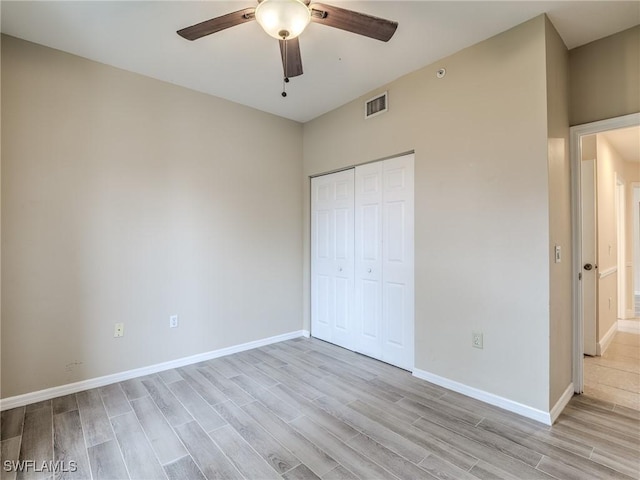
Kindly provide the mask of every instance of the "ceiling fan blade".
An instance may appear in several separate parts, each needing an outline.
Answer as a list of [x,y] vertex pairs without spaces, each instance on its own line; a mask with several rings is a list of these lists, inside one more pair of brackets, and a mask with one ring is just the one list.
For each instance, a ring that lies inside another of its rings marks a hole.
[[398,26],[397,22],[384,19],[326,4],[315,3],[310,5],[311,15],[311,21],[365,36],[386,42],[393,36]]
[[283,66],[284,76],[287,78],[295,77],[303,74],[301,55],[298,37],[292,39],[279,41]]
[[182,29],[177,31],[179,35],[188,40],[195,40],[200,38],[220,31],[237,25],[251,21],[255,19],[255,8],[247,8],[242,10],[214,18]]

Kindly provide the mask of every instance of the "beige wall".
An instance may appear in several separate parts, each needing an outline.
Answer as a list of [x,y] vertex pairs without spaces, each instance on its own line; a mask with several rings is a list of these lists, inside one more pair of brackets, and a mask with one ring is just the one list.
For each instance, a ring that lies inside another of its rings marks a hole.
[[[309,259],[309,176],[364,162],[415,150],[415,202],[416,368],[546,411],[549,406],[549,290],[550,191],[549,186],[545,20],[542,16],[406,76],[304,125],[305,258]],[[369,120],[363,120],[363,102],[377,92],[389,91],[389,112]],[[305,325],[309,325],[309,268],[306,260],[303,290]],[[473,349],[470,342],[473,330],[484,332],[484,350]],[[435,73],[439,67],[447,68],[447,76],[439,81]]]
[[633,245],[633,217],[634,213],[633,194],[634,184],[640,189],[640,163],[625,161],[624,178],[625,182],[626,206],[625,210],[626,218],[627,249],[626,254],[627,269],[626,273],[627,277],[627,296],[626,300],[627,304],[627,318],[631,318],[635,317],[634,291],[640,291],[640,281],[636,284],[633,272],[634,268],[634,262],[640,262],[640,258],[634,258]]
[[[640,295],[640,238],[635,235],[640,235],[639,226],[640,228],[640,215],[637,210],[640,209],[640,178],[638,178],[631,191],[630,204],[627,213],[633,217],[627,223],[628,228],[632,229],[631,238],[632,246],[630,250],[632,258],[632,282],[629,282],[629,287],[633,289],[630,293],[630,298],[633,299],[636,293]],[[629,306],[634,315],[640,317],[635,310],[634,300]],[[633,165],[638,176],[640,176],[640,166],[636,163],[636,165],[630,164],[627,165]],[[638,196],[634,195],[637,190]]]
[[[550,407],[555,405],[572,381],[572,343],[573,335],[572,312],[572,271],[571,186],[569,144],[569,128],[568,51],[563,41],[550,21],[546,19],[547,126],[548,132],[549,231],[549,253],[550,277],[549,281],[550,309],[550,363]],[[555,263],[555,245],[561,248],[561,263]]]
[[[2,223],[1,219],[2,205],[2,156],[1,152],[2,122],[2,117],[1,113],[2,109],[2,97],[1,93],[2,89],[2,77],[1,73],[2,69],[1,55],[0,57],[0,398],[2,398],[2,341],[3,337],[2,332],[2,317],[1,313],[2,299],[2,254],[1,250],[2,238]],[[0,52],[1,50],[3,37],[0,33]]]
[[[633,184],[640,181],[640,163],[627,161],[602,135],[597,135],[598,149],[599,154],[598,161],[603,160],[602,167],[604,177],[603,182],[608,182],[603,185],[605,198],[600,199],[601,204],[604,226],[608,231],[599,233],[605,242],[615,242],[613,253],[613,259],[605,258],[609,265],[612,261],[615,266],[618,253],[617,248],[617,239],[615,211],[615,186],[611,187],[610,183],[615,181],[615,172],[624,183],[625,205],[625,273],[626,279],[625,286],[626,308],[625,317],[633,317],[634,300],[633,295],[633,200]],[[599,254],[605,257],[608,253],[608,243],[601,248]],[[616,288],[608,288],[615,295],[617,305],[617,282],[615,282]],[[608,301],[608,297],[603,297],[603,301]]]
[[640,43],[640,25],[574,49],[569,52],[570,68],[570,125],[577,125],[638,112],[640,111]]
[[581,136],[581,161],[594,160],[597,158],[597,135],[593,135]]
[[[623,178],[625,163],[617,152],[602,135],[597,135],[597,158],[596,163],[597,185],[597,257],[598,273],[601,275],[611,269],[617,267],[617,257],[618,253],[617,242],[616,212],[615,199],[616,174]],[[617,292],[618,285],[617,278],[617,272],[600,278],[598,282],[598,299],[597,337],[600,341],[617,321],[617,305],[618,301]]]
[[[2,398],[143,366],[301,329],[302,191],[301,187],[302,127],[296,123],[229,102],[16,39],[2,37]],[[125,322],[125,337],[113,339],[114,322]],[[179,329],[168,329],[169,314],[179,314]]]
[[633,217],[634,213],[633,198],[634,183],[640,187],[640,163],[636,162],[624,161],[624,172],[626,203],[625,209],[626,219],[625,223],[626,233],[626,308],[627,318],[635,317],[634,287],[636,291],[640,291],[640,284],[634,285],[634,275],[633,268],[634,262],[640,262],[640,258],[634,258],[633,237],[634,222]]

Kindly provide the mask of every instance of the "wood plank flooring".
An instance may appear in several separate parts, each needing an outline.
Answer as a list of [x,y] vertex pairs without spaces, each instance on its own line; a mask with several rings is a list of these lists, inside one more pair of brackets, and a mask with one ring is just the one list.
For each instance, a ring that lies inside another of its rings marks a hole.
[[[409,373],[318,340],[301,338],[169,371],[2,412],[0,427],[1,437],[2,479],[60,478],[79,479],[326,479],[635,479],[640,478],[640,411],[586,396],[575,397],[553,427],[549,427],[414,378]],[[17,472],[3,468],[18,461],[34,461],[37,467]]]
[[610,345],[602,356],[584,356],[584,393],[589,396],[633,409],[640,409],[640,335],[632,333],[618,331],[613,338]]

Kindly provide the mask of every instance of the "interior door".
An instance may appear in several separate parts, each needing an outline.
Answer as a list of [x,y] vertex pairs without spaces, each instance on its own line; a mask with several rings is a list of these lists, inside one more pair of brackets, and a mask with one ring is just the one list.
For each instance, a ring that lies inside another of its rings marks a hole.
[[311,184],[312,197],[311,202],[312,217],[311,232],[312,237],[311,280],[311,332],[313,336],[333,343],[346,348],[353,349],[354,328],[353,323],[354,288],[354,169],[313,178]]
[[584,354],[592,356],[596,355],[597,334],[596,330],[597,310],[597,273],[596,254],[597,248],[596,237],[596,168],[595,159],[581,161],[581,218],[582,230],[581,234],[582,248],[582,278],[581,282],[582,296],[583,331],[583,342]]
[[414,154],[383,161],[383,174],[382,268],[383,272],[382,295],[383,299],[382,322],[382,360],[405,369],[412,370],[414,365]]
[[382,161],[356,167],[355,178],[355,316],[355,350],[366,355],[380,359],[382,358],[382,290],[383,273],[382,264],[382,216],[383,202],[382,198],[383,182],[382,174],[383,170]]

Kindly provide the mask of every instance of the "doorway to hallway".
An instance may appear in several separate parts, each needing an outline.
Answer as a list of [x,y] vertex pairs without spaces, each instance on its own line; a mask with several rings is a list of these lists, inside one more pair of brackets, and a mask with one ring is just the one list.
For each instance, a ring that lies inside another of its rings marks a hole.
[[637,211],[636,185],[640,188],[640,113],[571,128],[574,213],[574,391],[623,407],[640,409],[640,324],[636,312],[636,295],[640,289],[640,281],[635,277],[640,257],[639,237],[636,233]]

